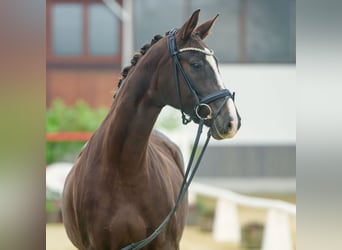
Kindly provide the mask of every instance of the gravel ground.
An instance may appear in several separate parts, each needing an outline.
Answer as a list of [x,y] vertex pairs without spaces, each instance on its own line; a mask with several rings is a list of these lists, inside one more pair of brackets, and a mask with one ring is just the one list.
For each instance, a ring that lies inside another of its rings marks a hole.
[[[180,250],[240,250],[239,246],[226,243],[218,243],[213,240],[211,233],[204,232],[200,230],[196,227],[192,227],[186,226],[180,246]],[[46,250],[77,250],[72,244],[67,237],[63,226],[60,222],[56,224],[46,224]],[[251,222],[255,222],[264,224],[266,219],[266,211],[262,209],[258,209],[245,207],[241,206],[239,209],[239,219],[241,226],[245,225]],[[296,240],[296,218],[290,217],[290,224],[292,231],[292,237],[295,246]],[[288,202],[296,203],[295,197],[290,196],[288,197],[264,197],[266,198],[281,199]]]
[[[214,242],[210,233],[205,233],[201,231],[194,227],[186,227],[183,236],[180,247],[181,250],[239,250],[238,246],[225,243],[218,243]],[[68,239],[65,232],[64,228],[62,224],[46,224],[46,250],[77,250]]]

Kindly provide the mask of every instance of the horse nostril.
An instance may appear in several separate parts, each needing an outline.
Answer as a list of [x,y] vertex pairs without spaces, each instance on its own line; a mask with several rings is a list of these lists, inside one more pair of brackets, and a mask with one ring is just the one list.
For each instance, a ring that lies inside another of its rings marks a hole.
[[228,125],[231,126],[233,121],[234,121],[234,117],[230,115],[228,117]]
[[228,132],[232,129],[233,125],[234,118],[230,115],[229,115],[227,120],[224,125],[224,132],[226,133],[230,133]]

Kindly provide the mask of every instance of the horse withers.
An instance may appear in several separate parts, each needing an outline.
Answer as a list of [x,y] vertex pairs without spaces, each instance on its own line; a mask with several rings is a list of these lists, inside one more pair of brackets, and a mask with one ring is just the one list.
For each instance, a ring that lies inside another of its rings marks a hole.
[[[197,123],[202,122],[209,127],[212,135],[215,139],[231,138],[236,134],[240,126],[240,118],[234,102],[234,96],[226,89],[220,76],[216,59],[212,51],[202,42],[208,35],[217,17],[207,21],[197,27],[199,9],[179,29],[170,31],[165,37],[155,36],[150,44],[145,45],[132,59],[132,65],[124,69],[112,105],[105,119],[90,139],[82,151],[67,178],[63,194],[63,216],[66,232],[73,244],[79,249],[117,250],[144,239],[153,233],[174,206],[181,187],[184,174],[183,160],[179,148],[165,136],[153,130],[153,126],[163,107],[169,105],[181,110],[184,124],[192,120]],[[187,200],[185,199],[160,234],[143,249],[174,250],[179,249],[179,243],[184,229],[187,210]]]

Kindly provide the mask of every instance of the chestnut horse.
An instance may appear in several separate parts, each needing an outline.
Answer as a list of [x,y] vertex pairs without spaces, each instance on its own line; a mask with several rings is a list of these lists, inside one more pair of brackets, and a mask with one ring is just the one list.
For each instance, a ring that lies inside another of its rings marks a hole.
[[[79,249],[141,249],[126,247],[134,242],[141,241],[153,233],[174,206],[181,187],[184,174],[183,160],[179,148],[165,136],[153,130],[154,124],[163,107],[169,105],[182,110],[184,124],[187,120],[185,114],[196,122],[203,121],[215,139],[233,138],[240,126],[240,118],[234,103],[234,96],[225,88],[219,73],[217,62],[211,50],[203,43],[215,21],[217,16],[197,27],[199,9],[179,29],[168,33],[165,37],[155,36],[151,44],[145,46],[133,57],[131,66],[123,70],[123,76],[107,116],[81,152],[66,181],[63,194],[63,216],[66,232],[73,244]],[[156,238],[142,249],[174,250],[179,249],[179,243],[184,229],[187,210],[187,199],[184,199],[171,219]]]

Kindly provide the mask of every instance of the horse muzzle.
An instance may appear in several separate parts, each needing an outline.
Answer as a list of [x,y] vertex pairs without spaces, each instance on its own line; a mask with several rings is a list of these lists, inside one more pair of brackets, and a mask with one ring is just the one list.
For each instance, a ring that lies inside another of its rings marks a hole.
[[225,104],[219,112],[219,114],[212,120],[211,125],[210,127],[212,136],[217,140],[227,139],[230,138],[234,137],[241,125],[241,119],[235,106],[234,102],[232,98],[229,98]]

